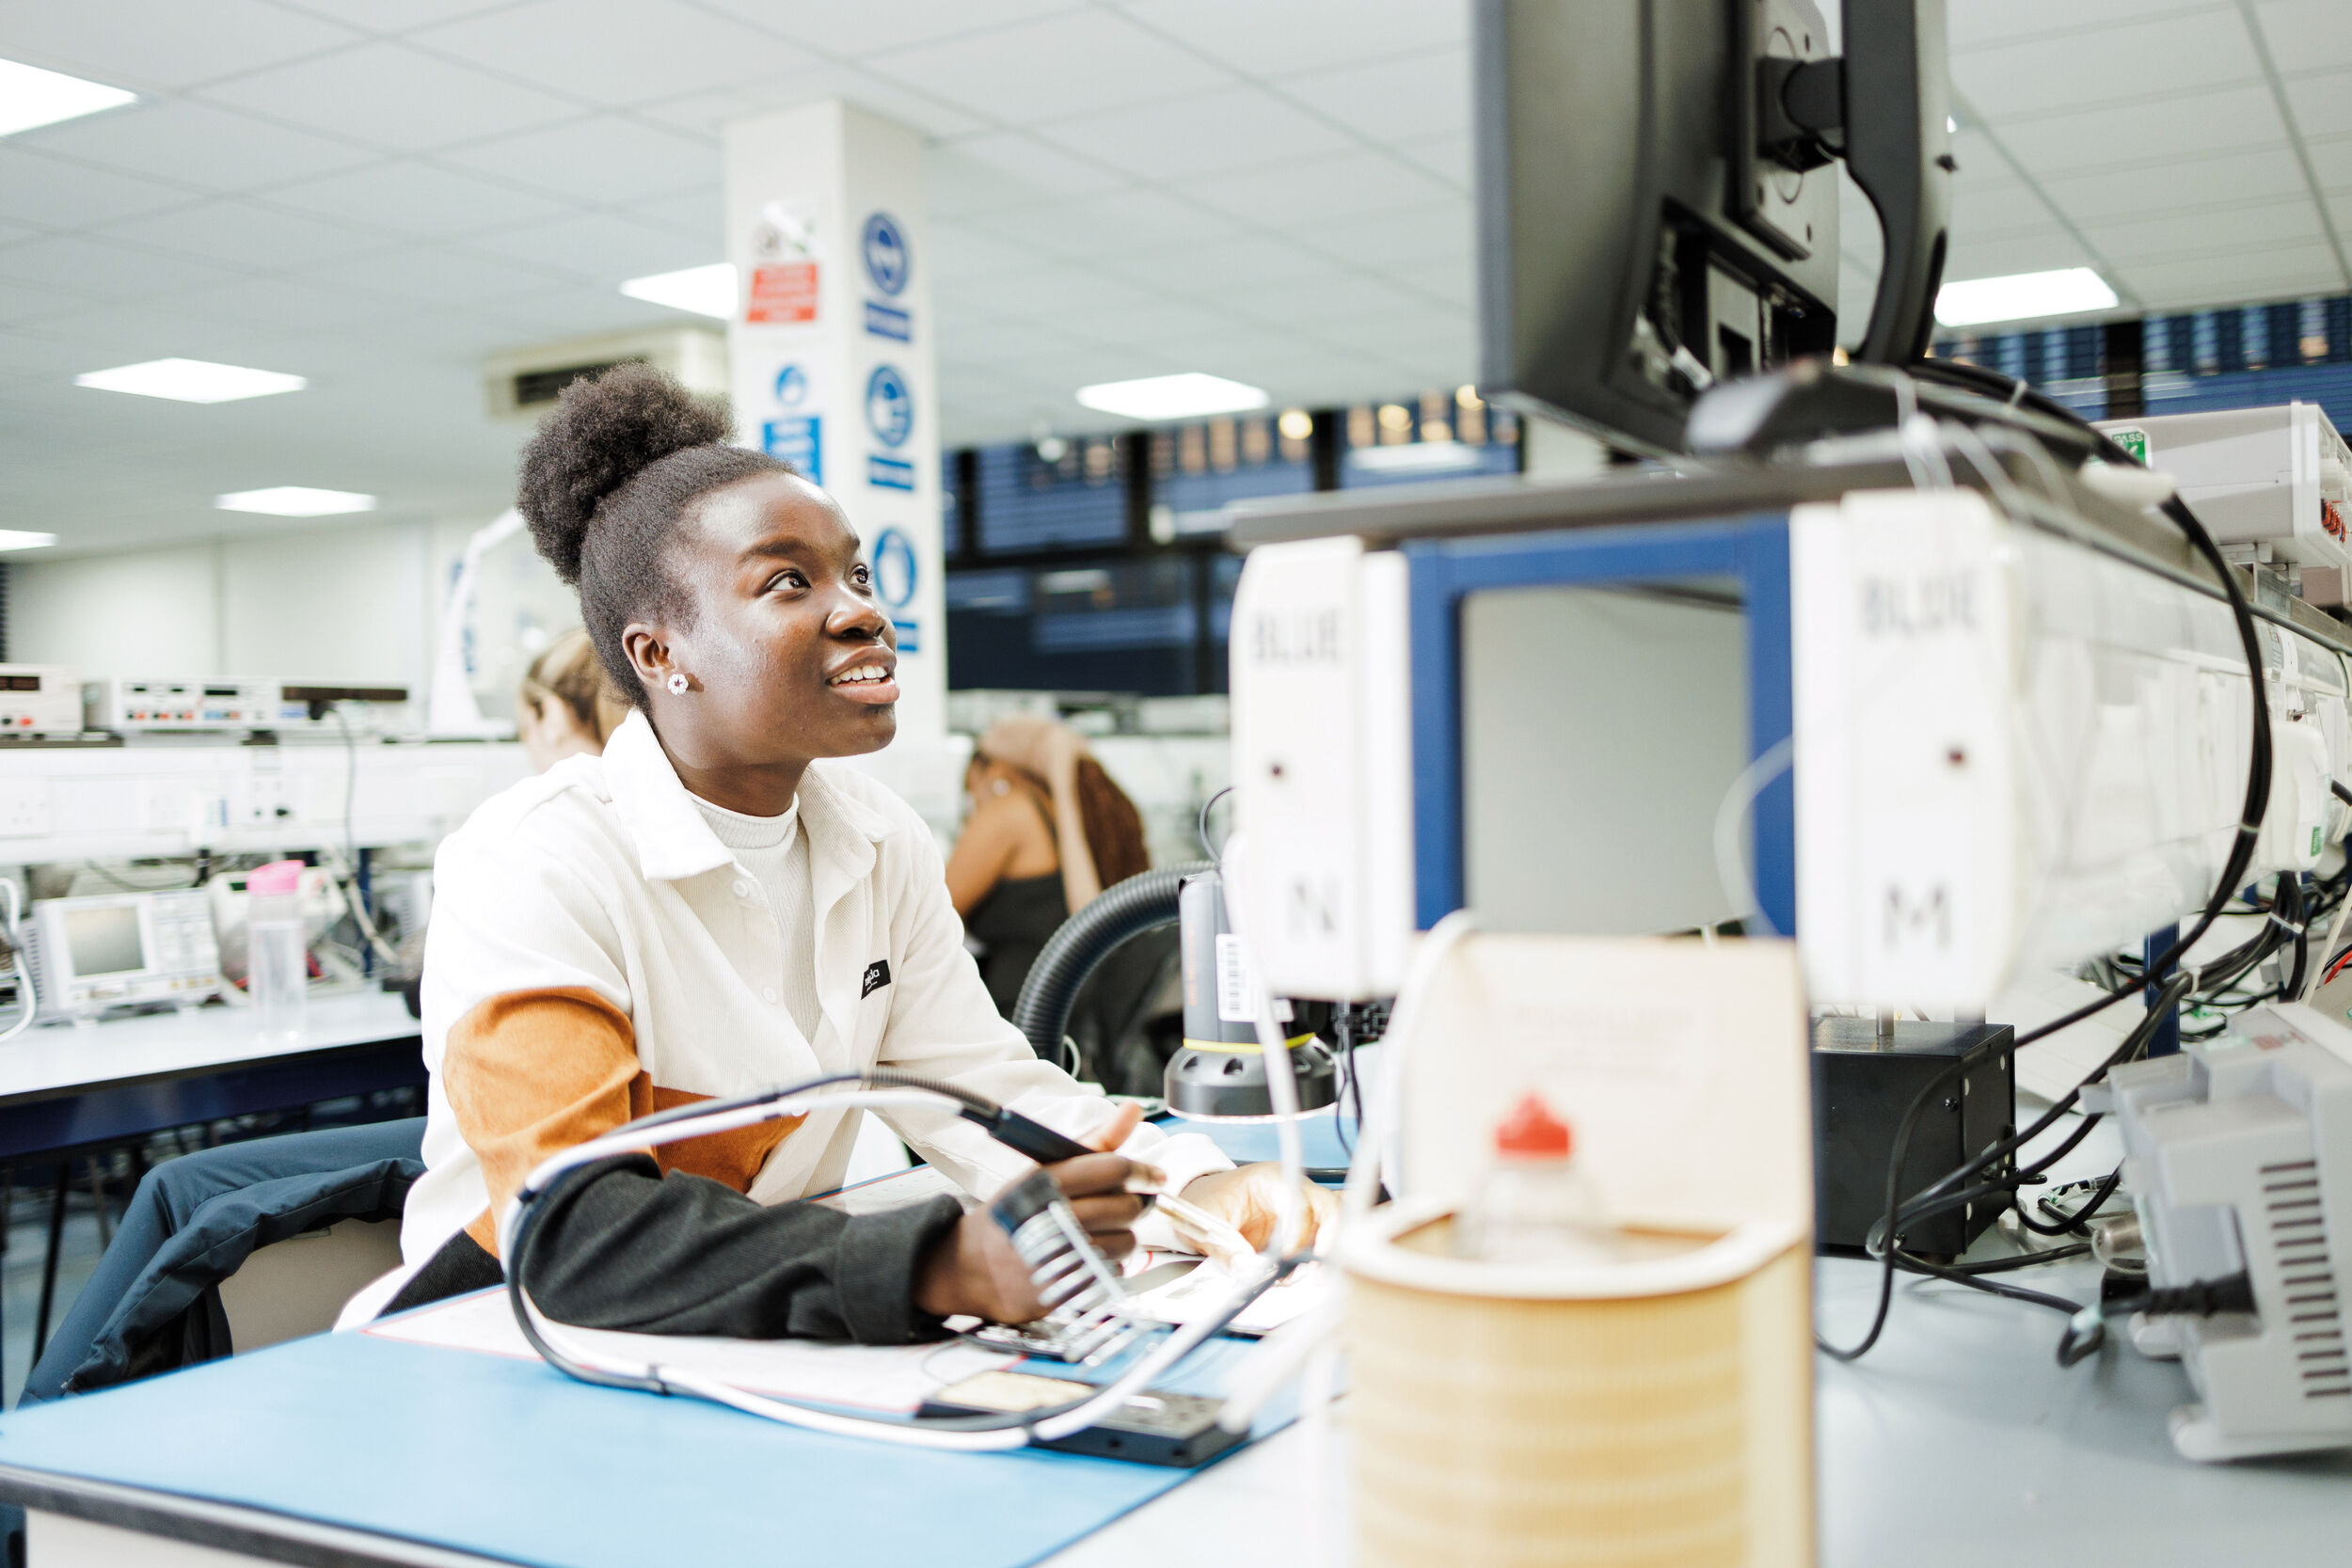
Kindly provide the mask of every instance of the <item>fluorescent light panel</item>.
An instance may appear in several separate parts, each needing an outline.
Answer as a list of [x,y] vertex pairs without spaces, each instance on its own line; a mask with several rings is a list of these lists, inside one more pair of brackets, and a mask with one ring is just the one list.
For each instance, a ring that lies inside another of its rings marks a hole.
[[286,516],[319,516],[367,512],[376,509],[379,499],[372,495],[297,486],[280,486],[217,496],[215,504],[217,509]]
[[2091,268],[2079,267],[1947,283],[1940,291],[1933,313],[1946,326],[1964,326],[1989,323],[2044,318],[2111,309],[2120,303],[2114,290]]
[[89,115],[136,101],[135,93],[9,60],[0,59],[0,136]]
[[53,532],[8,530],[0,530],[0,552],[34,549],[51,546],[56,543],[57,536]]
[[627,280],[619,286],[625,295],[666,307],[723,320],[733,318],[738,299],[736,268],[731,263],[724,261]]
[[1077,389],[1076,402],[1089,408],[1143,421],[1162,421],[1254,410],[1267,406],[1272,400],[1264,389],[1201,372],[1184,373],[1089,386]]
[[230,365],[179,358],[167,358],[80,374],[75,385],[99,389],[199,404],[212,404],[297,391],[308,386],[303,376]]

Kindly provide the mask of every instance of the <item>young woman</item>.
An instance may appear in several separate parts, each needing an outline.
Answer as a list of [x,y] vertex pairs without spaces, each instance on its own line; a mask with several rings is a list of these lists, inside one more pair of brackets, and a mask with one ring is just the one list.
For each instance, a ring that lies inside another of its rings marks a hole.
[[999,721],[978,738],[964,783],[974,806],[945,868],[949,895],[969,934],[984,946],[979,960],[981,977],[1001,1013],[1009,1018],[1031,966],[1057,928],[1104,889],[1150,868],[1141,819],[1134,805],[1069,727],[1049,718],[1023,716]]
[[[1031,1053],[993,1006],[965,949],[929,829],[902,801],[861,774],[820,760],[877,751],[895,735],[896,653],[855,535],[827,494],[771,457],[725,445],[726,420],[653,369],[632,363],[571,387],[524,454],[519,504],[543,554],[580,593],[583,620],[606,672],[634,708],[597,756],[576,755],[488,802],[441,846],[424,969],[423,1050],[431,1076],[425,1164],[404,1215],[404,1271],[356,1299],[346,1322],[389,1296],[395,1308],[497,1281],[495,1217],[528,1171],[547,1157],[653,1111],[881,1063],[951,1081],[1168,1174],[1188,1198],[1263,1237],[1278,1196],[1270,1166],[1234,1170],[1206,1139],[1143,1129]],[[1021,1322],[1036,1306],[993,1221],[946,1200],[856,1218],[793,1200],[837,1186],[854,1138],[854,1117],[830,1112],[600,1163],[550,1211],[533,1240],[533,1293],[556,1318],[591,1326],[756,1337],[805,1335],[892,1343],[925,1337],[953,1312]],[[988,1196],[1030,1166],[948,1114],[891,1113],[896,1131],[970,1194]],[[1139,1205],[1120,1191],[1128,1160],[1104,1153],[1055,1168],[1109,1252],[1127,1251]]]
[[536,772],[544,772],[569,755],[600,753],[607,739],[631,708],[616,696],[598,661],[593,643],[584,629],[575,628],[555,639],[530,665],[518,688],[516,698],[517,736]]

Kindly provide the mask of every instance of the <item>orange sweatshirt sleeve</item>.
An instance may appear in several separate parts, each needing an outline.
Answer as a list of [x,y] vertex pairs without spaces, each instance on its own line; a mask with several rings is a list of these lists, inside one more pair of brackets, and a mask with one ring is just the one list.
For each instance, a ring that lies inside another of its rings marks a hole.
[[[606,1134],[637,1117],[709,1098],[654,1085],[639,1063],[631,1022],[605,999],[582,987],[495,995],[464,1014],[449,1031],[442,1067],[443,1087],[462,1135],[480,1162],[491,1205],[466,1228],[485,1250],[497,1256],[496,1217],[533,1167],[555,1153]],[[746,1193],[772,1150],[798,1123],[796,1119],[766,1123],[652,1149],[661,1171],[685,1170]]]

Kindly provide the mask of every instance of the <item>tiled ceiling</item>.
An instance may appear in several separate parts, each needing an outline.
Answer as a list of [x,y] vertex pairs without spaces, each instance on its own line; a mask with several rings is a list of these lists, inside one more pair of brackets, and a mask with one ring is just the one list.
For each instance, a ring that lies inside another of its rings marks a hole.
[[[0,7],[0,55],[138,90],[136,105],[0,141],[0,527],[51,529],[77,550],[220,531],[214,493],[287,483],[373,491],[394,515],[487,513],[503,502],[519,430],[485,418],[478,375],[486,356],[538,341],[691,319],[618,295],[618,280],[719,256],[718,127],[730,117],[837,95],[911,123],[932,137],[933,270],[947,439],[970,443],[1089,427],[1071,390],[1089,381],[1197,369],[1264,384],[1283,402],[1345,402],[1471,378],[1469,101],[1462,0],[79,0]],[[1967,0],[1949,8],[1961,172],[1951,277],[2091,263],[2133,307],[2153,309],[2352,288],[2352,38],[2338,0]],[[294,396],[198,407],[78,389],[74,372],[175,354],[301,372],[312,388]],[[1865,298],[1876,242],[1866,210],[1849,202],[1847,293]]]

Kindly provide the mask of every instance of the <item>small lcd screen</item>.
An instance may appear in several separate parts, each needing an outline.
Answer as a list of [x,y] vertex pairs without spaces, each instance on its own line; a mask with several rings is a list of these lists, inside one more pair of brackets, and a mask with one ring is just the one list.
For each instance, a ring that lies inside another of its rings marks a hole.
[[77,978],[133,972],[146,968],[136,907],[131,904],[65,911],[63,918],[72,968]]
[[0,689],[15,691],[39,691],[42,689],[40,676],[35,675],[10,675],[0,681]]

